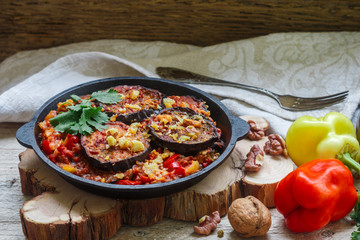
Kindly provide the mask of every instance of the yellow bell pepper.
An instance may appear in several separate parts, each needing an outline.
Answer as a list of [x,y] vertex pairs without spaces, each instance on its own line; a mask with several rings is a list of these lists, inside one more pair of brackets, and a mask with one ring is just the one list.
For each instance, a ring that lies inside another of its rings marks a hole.
[[360,172],[360,164],[358,163],[360,159],[359,148],[359,143],[356,137],[356,133],[353,125],[350,119],[341,113],[335,112],[330,112],[323,117],[317,118],[310,116],[303,116],[297,119],[290,127],[287,132],[286,139],[286,144],[289,155],[296,165],[299,166],[312,160],[317,159],[332,159],[336,158],[342,161],[347,166]]

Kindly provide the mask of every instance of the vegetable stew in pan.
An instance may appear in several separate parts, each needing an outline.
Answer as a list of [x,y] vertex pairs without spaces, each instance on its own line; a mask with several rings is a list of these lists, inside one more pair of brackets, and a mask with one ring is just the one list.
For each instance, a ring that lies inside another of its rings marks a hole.
[[[165,79],[142,77],[116,77],[112,78],[100,79],[75,86],[55,95],[40,107],[30,122],[26,123],[17,130],[16,137],[20,144],[35,151],[36,155],[52,170],[69,182],[82,189],[93,193],[111,197],[137,199],[160,197],[183,190],[199,182],[224,162],[234,149],[236,142],[248,134],[249,126],[247,122],[232,114],[219,100],[195,87]],[[178,119],[166,124],[157,118],[161,111],[180,108],[192,117],[191,121]],[[151,130],[151,123],[156,123],[161,128],[167,129],[166,135],[172,135],[176,140],[179,136],[180,142],[163,142],[154,136]],[[208,123],[206,130],[212,136],[217,136],[204,144],[195,137],[203,136],[198,120]],[[195,150],[187,152],[186,148]]]
[[208,166],[218,158],[222,150],[221,130],[216,127],[216,123],[211,117],[211,113],[204,100],[190,96],[168,96],[156,90],[139,86],[132,86],[122,85],[80,96],[72,95],[66,101],[58,102],[57,109],[50,110],[43,121],[37,123],[41,130],[39,136],[42,150],[49,159],[60,168],[70,173],[87,179],[104,183],[126,185],[137,185],[158,183],[171,181],[191,175]]

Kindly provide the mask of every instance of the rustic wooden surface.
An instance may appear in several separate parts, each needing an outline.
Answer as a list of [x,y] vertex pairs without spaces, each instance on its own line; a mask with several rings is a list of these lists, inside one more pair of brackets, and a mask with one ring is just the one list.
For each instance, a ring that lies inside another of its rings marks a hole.
[[318,32],[327,31],[360,31],[360,0],[311,0],[307,1],[295,0],[246,0],[242,1],[232,0],[223,1],[219,0],[208,1],[192,0],[179,1],[153,0],[130,1],[126,0],[109,0],[105,1],[95,0],[90,1],[56,0],[49,1],[43,0],[1,0],[0,5],[1,14],[0,23],[0,62],[7,57],[19,51],[24,50],[52,47],[70,43],[101,39],[125,39],[143,41],[159,40],[203,46],[263,35],[277,32],[312,31]]
[[[25,239],[23,234],[20,220],[19,211],[23,203],[32,198],[29,196],[24,196],[21,191],[19,175],[17,167],[19,160],[19,154],[26,149],[19,145],[14,137],[17,129],[21,124],[0,123],[0,213],[0,239]],[[161,222],[147,227],[138,227],[122,226],[112,239],[187,239],[202,239],[203,237],[193,233],[193,226],[197,223],[191,222],[178,221],[165,218]],[[295,234],[288,231],[284,225],[283,218],[275,209],[271,209],[272,219],[273,223],[267,235],[255,239],[305,239],[309,240],[328,239],[349,239],[351,233],[355,228],[351,223],[350,219],[346,218],[330,224],[321,230],[305,234]],[[218,229],[222,229],[226,235],[221,239],[240,239],[234,231],[228,221],[227,217],[223,217],[221,222],[218,226]],[[214,231],[213,233],[205,238],[208,239],[219,239]]]
[[[20,154],[19,172],[23,194],[35,196],[31,200],[26,202],[20,210],[20,215],[25,237],[32,239],[42,238],[51,239],[56,239],[59,234],[67,236],[71,239],[81,239],[85,236],[91,236],[95,239],[104,239],[114,235],[122,225],[135,226],[139,227],[152,225],[160,221],[165,217],[194,223],[204,216],[218,210],[220,217],[226,216],[230,205],[237,198],[253,195],[268,207],[275,207],[274,200],[274,193],[277,183],[294,169],[294,165],[288,156],[274,156],[265,154],[262,169],[257,173],[248,173],[244,176],[242,168],[247,155],[253,145],[258,144],[262,150],[269,137],[265,136],[258,140],[242,139],[236,144],[233,154],[203,180],[183,191],[163,197],[143,200],[122,200],[118,201],[82,191],[69,184],[51,171],[36,155],[33,150],[28,149]],[[267,120],[259,116],[240,116],[245,120],[255,121],[257,127],[267,133],[270,125]],[[52,211],[48,209],[57,209]]]

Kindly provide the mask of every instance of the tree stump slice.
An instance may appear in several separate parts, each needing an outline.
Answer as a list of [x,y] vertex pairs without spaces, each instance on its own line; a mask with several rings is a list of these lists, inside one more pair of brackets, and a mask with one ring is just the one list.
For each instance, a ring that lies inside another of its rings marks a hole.
[[[120,228],[122,224],[133,226],[148,226],[159,222],[165,217],[185,221],[196,221],[202,217],[218,210],[221,216],[225,216],[231,203],[236,199],[251,194],[258,198],[267,206],[273,206],[273,195],[278,179],[274,181],[268,176],[272,169],[264,170],[264,174],[243,174],[244,156],[238,153],[237,147],[249,144],[249,149],[252,141],[244,139],[238,142],[232,155],[222,164],[199,183],[183,191],[164,197],[141,200],[115,199],[99,196],[80,190],[63,179],[47,167],[36,155],[33,150],[28,149],[20,155],[19,169],[23,194],[34,195],[34,198],[26,202],[20,210],[20,214],[24,233],[28,239],[56,239],[60,238],[71,239],[106,239],[114,235]],[[286,175],[290,168],[286,166],[281,174]],[[291,160],[287,159],[288,163],[292,164]]]
[[243,195],[246,196],[252,195],[259,199],[266,207],[270,208],[275,207],[274,198],[274,193],[279,181],[289,173],[294,170],[295,166],[288,155],[287,152],[280,155],[273,155],[267,154],[264,150],[265,143],[270,140],[268,138],[270,127],[269,123],[264,117],[244,115],[240,117],[247,121],[251,120],[255,123],[257,128],[262,130],[266,134],[258,140],[252,140],[248,138],[245,138],[238,141],[232,154],[234,158],[241,162],[241,165],[245,165],[246,158],[249,151],[254,144],[257,144],[264,153],[264,157],[260,172],[249,172],[244,170],[244,176],[241,183],[241,187]]
[[236,164],[232,155],[224,161],[225,162],[212,172],[199,183],[181,192],[176,193],[166,197],[165,216],[174,219],[186,221],[196,221],[214,211],[219,211],[220,216],[226,215],[228,208],[233,200],[242,196],[239,185],[243,176],[243,172]]
[[[266,156],[260,172],[246,172],[242,180],[242,187],[244,196],[252,195],[259,199],[266,206],[270,208],[275,207],[274,198],[274,193],[277,185],[279,181],[292,171],[293,171],[295,166],[289,157],[279,156]],[[248,139],[243,139],[237,142],[234,151],[233,156],[243,162],[246,156],[243,150],[238,150],[244,148],[249,149],[253,146],[255,142],[263,149],[266,141],[268,141],[266,136],[257,141],[252,141]]]
[[51,172],[48,168],[36,155],[33,150],[27,150],[20,154],[19,170],[21,179],[22,188],[25,194],[30,193],[36,197],[29,201],[25,202],[23,206],[20,210],[20,215],[25,236],[31,239],[105,239],[114,235],[121,226],[121,210],[119,202],[116,200],[94,195],[80,190],[68,183],[58,175]]
[[161,197],[159,198],[155,198],[143,200],[130,200],[126,199],[126,200],[119,199],[121,206],[121,215],[122,223],[132,226],[145,226],[152,225],[162,220],[165,206],[165,197]]

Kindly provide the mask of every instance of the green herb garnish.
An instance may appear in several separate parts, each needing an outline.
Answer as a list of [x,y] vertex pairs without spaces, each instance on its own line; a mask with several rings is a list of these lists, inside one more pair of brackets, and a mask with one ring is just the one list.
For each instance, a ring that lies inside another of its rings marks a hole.
[[90,99],[95,99],[99,101],[100,102],[108,104],[113,104],[121,101],[123,97],[122,95],[118,93],[119,92],[114,89],[110,89],[106,91],[100,91],[92,93]]
[[50,120],[50,122],[54,127],[56,131],[74,134],[88,135],[92,133],[94,128],[98,130],[102,130],[107,128],[103,124],[109,121],[109,116],[103,112],[101,107],[92,107],[92,100],[96,99],[100,102],[110,104],[116,103],[122,101],[122,95],[113,89],[110,89],[106,91],[100,91],[92,93],[90,99],[82,99],[76,95],[71,95],[71,98],[76,102],[80,102],[80,103],[67,107],[68,111],[59,114]]

